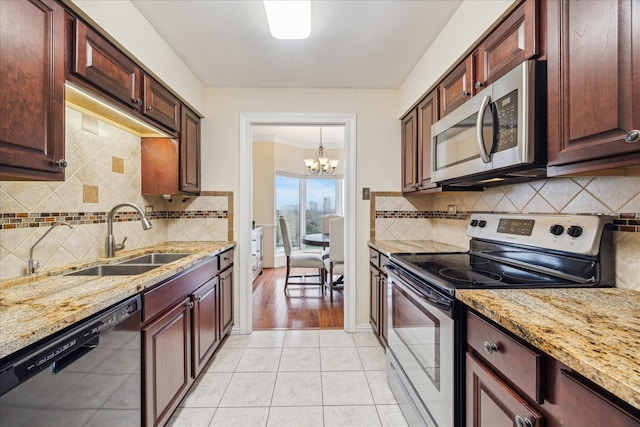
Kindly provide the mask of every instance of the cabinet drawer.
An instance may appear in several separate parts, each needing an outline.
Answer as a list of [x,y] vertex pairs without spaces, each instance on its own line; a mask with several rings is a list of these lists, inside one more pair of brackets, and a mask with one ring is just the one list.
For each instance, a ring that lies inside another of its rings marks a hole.
[[540,403],[543,401],[543,391],[541,385],[541,372],[542,354],[534,351],[502,332],[473,313],[469,312],[467,318],[467,343],[485,363],[495,369],[503,378]]
[[381,255],[377,250],[370,248],[369,247],[370,263],[376,266],[377,268],[379,265],[379,259]]
[[219,271],[223,271],[233,264],[233,258],[234,252],[233,250],[229,250],[219,255]]
[[190,270],[170,279],[164,283],[142,294],[143,307],[142,314],[142,321],[146,322],[165,310],[175,302],[180,300],[186,297],[197,289],[201,285],[218,273],[216,257],[211,257],[206,261],[195,266]]

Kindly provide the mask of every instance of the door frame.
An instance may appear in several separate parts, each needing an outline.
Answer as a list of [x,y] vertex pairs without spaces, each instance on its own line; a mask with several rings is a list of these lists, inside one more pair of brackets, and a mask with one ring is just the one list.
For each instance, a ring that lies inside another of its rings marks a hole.
[[252,126],[277,125],[321,125],[344,126],[345,132],[344,152],[345,206],[345,269],[344,280],[349,286],[344,286],[344,331],[354,333],[356,330],[356,244],[356,117],[356,113],[240,113],[240,140],[239,155],[240,159],[239,200],[237,231],[238,241],[239,281],[239,332],[246,335],[252,331],[252,282],[250,272],[251,266],[252,184]]

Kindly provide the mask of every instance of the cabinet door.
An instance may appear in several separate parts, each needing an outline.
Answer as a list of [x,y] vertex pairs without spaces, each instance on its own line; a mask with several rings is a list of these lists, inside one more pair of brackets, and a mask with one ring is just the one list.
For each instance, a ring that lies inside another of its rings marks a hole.
[[143,97],[143,108],[142,113],[146,116],[174,131],[178,129],[180,122],[180,101],[170,92],[163,86],[149,76],[143,73],[142,77],[144,90]]
[[141,188],[142,194],[174,194],[178,193],[179,168],[179,144],[177,140],[169,138],[141,138]]
[[95,31],[80,20],[75,20],[76,27],[74,59],[72,68],[73,72],[87,81],[107,95],[138,111],[142,103],[140,84],[140,70],[134,62]]
[[437,185],[431,182],[431,145],[432,141],[431,126],[437,121],[437,91],[433,91],[418,105],[417,109],[418,131],[417,153],[418,161],[418,179],[419,189],[435,188]]
[[192,381],[191,360],[191,307],[193,303],[186,297],[185,299],[143,329],[144,355],[144,385],[145,407],[145,423],[147,427],[162,425],[167,421],[171,414],[187,391]]
[[201,142],[200,127],[200,117],[196,114],[182,105],[180,139],[180,179],[181,191],[191,193],[199,194],[201,186],[201,157],[200,146]]
[[539,55],[538,2],[533,0],[528,0],[521,5],[501,24],[491,33],[479,47],[476,68],[477,72],[475,76],[474,90],[478,91],[490,84],[522,62]]
[[381,285],[380,300],[380,304],[381,308],[380,313],[380,336],[384,345],[387,346],[388,340],[388,302],[387,298],[388,292],[387,275],[381,272],[380,281]]
[[64,83],[65,79],[64,64],[64,9],[53,0],[31,0],[27,1],[0,1],[0,176],[4,178],[14,178],[34,180],[64,180],[64,168],[55,163],[63,158],[65,152],[64,127]]
[[401,139],[402,161],[402,193],[416,191],[417,181],[417,111],[414,110],[402,119]]
[[192,298],[194,303],[193,314],[193,360],[194,378],[199,374],[220,342],[220,330],[219,326],[220,316],[220,311],[218,305],[220,300],[219,295],[219,278],[215,277],[208,281],[192,294]]
[[[542,427],[544,421],[541,415],[532,408],[519,396],[486,367],[468,352],[466,358],[466,427],[511,427],[521,425],[529,425],[533,427]],[[525,424],[527,419],[530,424]]]
[[548,63],[548,148],[549,176],[576,173],[640,164],[640,141],[632,143],[625,142],[625,138],[632,129],[640,130],[640,80],[637,75],[640,68],[640,4],[635,1],[594,0],[585,2],[567,1],[548,1],[548,22],[547,53]]
[[468,100],[471,96],[472,92],[473,72],[473,55],[470,55],[467,59],[447,75],[438,87],[440,112],[440,119]]
[[607,398],[567,371],[562,370],[560,377],[560,393],[562,426],[567,427],[602,426],[615,427],[639,427],[640,419],[633,416]]
[[372,265],[370,265],[370,323],[374,332],[378,335],[380,335],[380,273],[378,269]]
[[220,337],[224,337],[230,331],[233,324],[233,267],[230,267],[220,274],[220,294],[221,326],[221,332]]

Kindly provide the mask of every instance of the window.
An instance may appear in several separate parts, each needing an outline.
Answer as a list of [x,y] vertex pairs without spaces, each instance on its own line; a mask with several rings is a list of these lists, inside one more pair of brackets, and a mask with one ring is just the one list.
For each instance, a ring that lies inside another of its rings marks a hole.
[[[313,177],[288,175],[276,173],[276,217],[285,216],[291,236],[293,250],[300,249],[300,235],[322,232],[322,217],[331,214],[343,215],[343,190],[344,180],[342,176],[320,177]],[[276,249],[279,253],[284,250],[281,234],[279,230],[279,224],[276,220],[277,227],[276,238]],[[304,205],[304,209],[299,208]]]

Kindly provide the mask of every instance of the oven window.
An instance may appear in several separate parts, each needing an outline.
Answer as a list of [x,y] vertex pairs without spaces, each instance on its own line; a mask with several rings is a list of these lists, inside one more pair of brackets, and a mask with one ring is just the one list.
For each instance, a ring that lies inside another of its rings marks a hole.
[[440,321],[425,308],[404,291],[396,286],[392,286],[392,327],[397,335],[418,362],[421,368],[431,380],[437,389],[440,390]]

